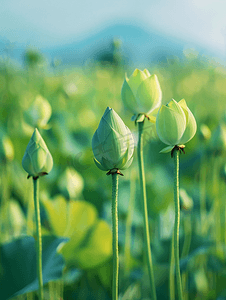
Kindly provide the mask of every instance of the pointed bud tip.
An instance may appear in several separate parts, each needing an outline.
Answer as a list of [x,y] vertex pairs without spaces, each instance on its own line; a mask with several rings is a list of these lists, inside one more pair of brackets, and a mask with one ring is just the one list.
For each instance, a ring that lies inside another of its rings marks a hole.
[[143,70],[143,72],[147,75],[145,76],[150,77],[151,76],[150,72],[146,69]]
[[107,107],[104,113],[104,115],[105,115],[112,111],[113,109],[111,107]]
[[41,135],[38,130],[39,129],[35,128],[31,138],[36,141],[38,141],[40,139]]
[[137,68],[136,68],[133,73],[132,76],[135,76],[140,72],[142,71],[140,70]]
[[172,98],[166,105],[167,107],[171,107],[174,102],[177,106],[178,103]]

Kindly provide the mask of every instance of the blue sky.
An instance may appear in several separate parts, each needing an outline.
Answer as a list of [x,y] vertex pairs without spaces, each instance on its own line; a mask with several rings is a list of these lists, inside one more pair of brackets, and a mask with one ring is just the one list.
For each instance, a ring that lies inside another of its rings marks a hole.
[[145,27],[147,31],[150,28],[162,33],[188,41],[191,45],[197,43],[217,53],[224,54],[226,51],[226,20],[225,16],[226,6],[225,0],[150,0],[110,0],[98,0],[94,1],[88,0],[66,0],[62,1],[52,0],[40,0],[36,1],[30,0],[1,0],[0,9],[0,37],[18,45],[32,45],[38,47],[43,47],[62,44],[85,38],[101,28],[118,22],[122,22],[135,24]]

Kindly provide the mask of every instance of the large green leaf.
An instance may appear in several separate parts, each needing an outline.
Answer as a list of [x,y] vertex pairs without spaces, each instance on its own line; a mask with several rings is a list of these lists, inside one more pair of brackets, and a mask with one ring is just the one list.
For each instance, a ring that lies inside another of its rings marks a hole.
[[77,245],[82,242],[86,234],[88,229],[96,223],[97,219],[97,211],[95,207],[95,206],[88,202],[84,201],[77,200],[75,201],[70,201],[69,203],[68,220],[67,228],[65,232],[64,236],[68,237],[72,237],[73,236],[77,241]]
[[46,198],[42,199],[42,203],[44,206],[46,210],[50,224],[55,234],[59,236],[63,236],[67,226],[67,213],[68,209],[67,207],[67,203],[63,197],[59,195],[52,200],[52,201]]
[[[38,279],[36,275],[36,258],[35,239],[30,236],[25,236],[25,237],[17,239],[9,243],[0,246],[0,286],[1,300],[5,300],[29,292],[38,290]],[[62,256],[55,252],[61,242],[65,241],[65,239],[49,236],[45,236],[43,239],[43,283],[60,279],[62,276],[62,271],[64,266],[64,262]]]
[[64,245],[60,250],[68,264],[78,266],[82,268],[82,269],[93,268],[103,263],[111,257],[112,253],[112,238],[110,226],[103,220],[99,220],[89,231],[85,239],[81,244],[77,246],[76,236],[75,235],[71,237],[69,242]]
[[[50,225],[55,234],[70,238],[69,242],[65,243],[60,249],[67,263],[67,265],[78,266],[83,269],[93,268],[103,263],[112,256],[112,236],[110,226],[105,221],[98,219],[97,211],[94,205],[88,202],[80,200],[66,202],[64,198],[58,195],[54,200],[46,199],[42,201],[47,213]],[[61,219],[61,214],[63,219],[63,223],[59,222]]]
[[60,196],[56,196],[53,200],[47,199],[41,199],[47,213],[51,228],[56,235],[61,236],[69,237],[74,236],[75,242],[77,246],[84,238],[86,234],[88,229],[96,223],[97,219],[97,211],[95,207],[91,203],[84,201],[80,200],[72,201],[67,202],[64,197]]

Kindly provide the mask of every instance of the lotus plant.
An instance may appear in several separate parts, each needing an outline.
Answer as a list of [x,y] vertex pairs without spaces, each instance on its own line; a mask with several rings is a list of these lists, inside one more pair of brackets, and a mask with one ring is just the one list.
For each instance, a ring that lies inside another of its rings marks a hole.
[[117,206],[118,198],[118,175],[124,175],[120,172],[131,165],[133,158],[134,146],[134,142],[132,134],[129,129],[124,123],[117,113],[111,108],[107,107],[96,131],[94,134],[92,141],[92,147],[94,155],[94,161],[98,168],[104,171],[108,171],[106,175],[112,175],[112,221],[113,243],[113,274],[112,297],[113,300],[118,300],[118,276],[119,268],[118,245],[118,210]]
[[43,300],[43,290],[42,267],[42,249],[41,226],[40,214],[39,195],[39,182],[38,180],[40,176],[47,175],[51,170],[53,166],[53,160],[51,155],[45,143],[38,130],[39,129],[35,129],[33,134],[29,142],[22,160],[22,165],[24,169],[28,174],[28,178],[32,176],[33,177],[34,199],[35,210],[36,230],[36,239],[37,263],[37,267],[39,287],[39,300]]
[[122,99],[124,104],[127,109],[131,111],[134,115],[133,114],[132,120],[139,122],[143,122],[145,117],[154,122],[155,122],[155,116],[161,104],[162,94],[159,82],[156,74],[151,75],[147,69],[142,70],[136,69],[135,70],[129,79],[126,75],[125,77],[121,92]]
[[156,127],[157,133],[159,137],[162,142],[168,145],[167,147],[161,150],[161,153],[166,153],[172,151],[176,147],[182,150],[185,146],[184,144],[191,140],[196,133],[197,127],[196,121],[192,113],[188,107],[184,98],[177,103],[173,98],[167,105],[162,105],[158,113],[156,121]]
[[159,108],[161,106],[162,94],[159,82],[157,77],[155,74],[151,75],[147,69],[142,70],[136,69],[133,73],[130,78],[125,77],[121,92],[122,99],[125,106],[128,109],[134,114],[131,120],[135,121],[135,124],[138,124],[138,130],[139,134],[138,139],[138,161],[140,180],[140,186],[142,198],[143,221],[144,223],[144,239],[146,256],[150,280],[151,290],[151,295],[153,300],[156,300],[156,290],[155,285],[151,251],[150,242],[150,238],[148,220],[148,218],[146,188],[145,173],[144,168],[143,145],[144,122],[146,119],[155,124],[156,119],[156,115]]
[[179,259],[179,236],[180,214],[179,191],[179,155],[180,151],[184,151],[185,144],[192,139],[196,132],[197,128],[196,121],[192,113],[188,107],[184,98],[177,103],[173,98],[167,105],[162,105],[157,115],[156,122],[156,127],[157,133],[161,141],[168,146],[160,151],[162,153],[166,153],[171,151],[171,156],[174,157],[174,191],[175,213],[175,218],[173,240],[174,256],[175,260],[176,272],[178,299],[181,300],[183,299],[182,286],[181,281]]

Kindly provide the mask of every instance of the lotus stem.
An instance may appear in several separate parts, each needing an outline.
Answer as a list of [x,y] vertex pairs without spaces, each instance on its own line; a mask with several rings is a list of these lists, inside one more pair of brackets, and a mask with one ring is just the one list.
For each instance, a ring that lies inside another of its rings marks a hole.
[[151,298],[152,300],[156,300],[157,299],[156,295],[156,291],[154,277],[154,273],[153,269],[152,258],[150,242],[150,238],[148,220],[147,199],[146,192],[146,188],[145,175],[144,168],[143,147],[143,130],[144,122],[138,122],[138,129],[139,133],[138,142],[138,163],[139,167],[140,185],[142,197],[142,208],[143,212],[144,234],[144,238],[146,257],[149,276],[150,280],[151,290]]
[[37,266],[37,272],[39,287],[39,300],[43,300],[43,287],[42,268],[42,246],[41,227],[40,213],[39,196],[39,181],[38,177],[33,177],[34,197],[35,212],[36,230],[36,246]]
[[174,248],[174,231],[173,234],[171,242],[171,248],[170,261],[169,278],[169,292],[170,300],[175,300],[175,275],[174,271],[175,267]]
[[113,172],[112,177],[112,228],[113,238],[112,242],[113,248],[113,273],[112,294],[112,300],[118,300],[118,285],[119,269],[119,265],[118,244],[118,207],[117,209],[118,203],[118,174]]
[[174,241],[174,252],[175,264],[176,282],[178,297],[179,300],[183,300],[182,286],[181,279],[180,269],[179,258],[179,234],[180,216],[180,212],[179,191],[179,156],[180,152],[179,148],[175,148],[173,153],[174,161],[174,194],[175,212],[174,236],[173,234]]
[[130,179],[130,195],[128,211],[126,221],[125,240],[124,259],[124,273],[127,277],[128,275],[130,270],[131,250],[131,235],[132,219],[134,211],[134,205],[136,189],[136,173],[135,169],[133,169],[131,170]]

